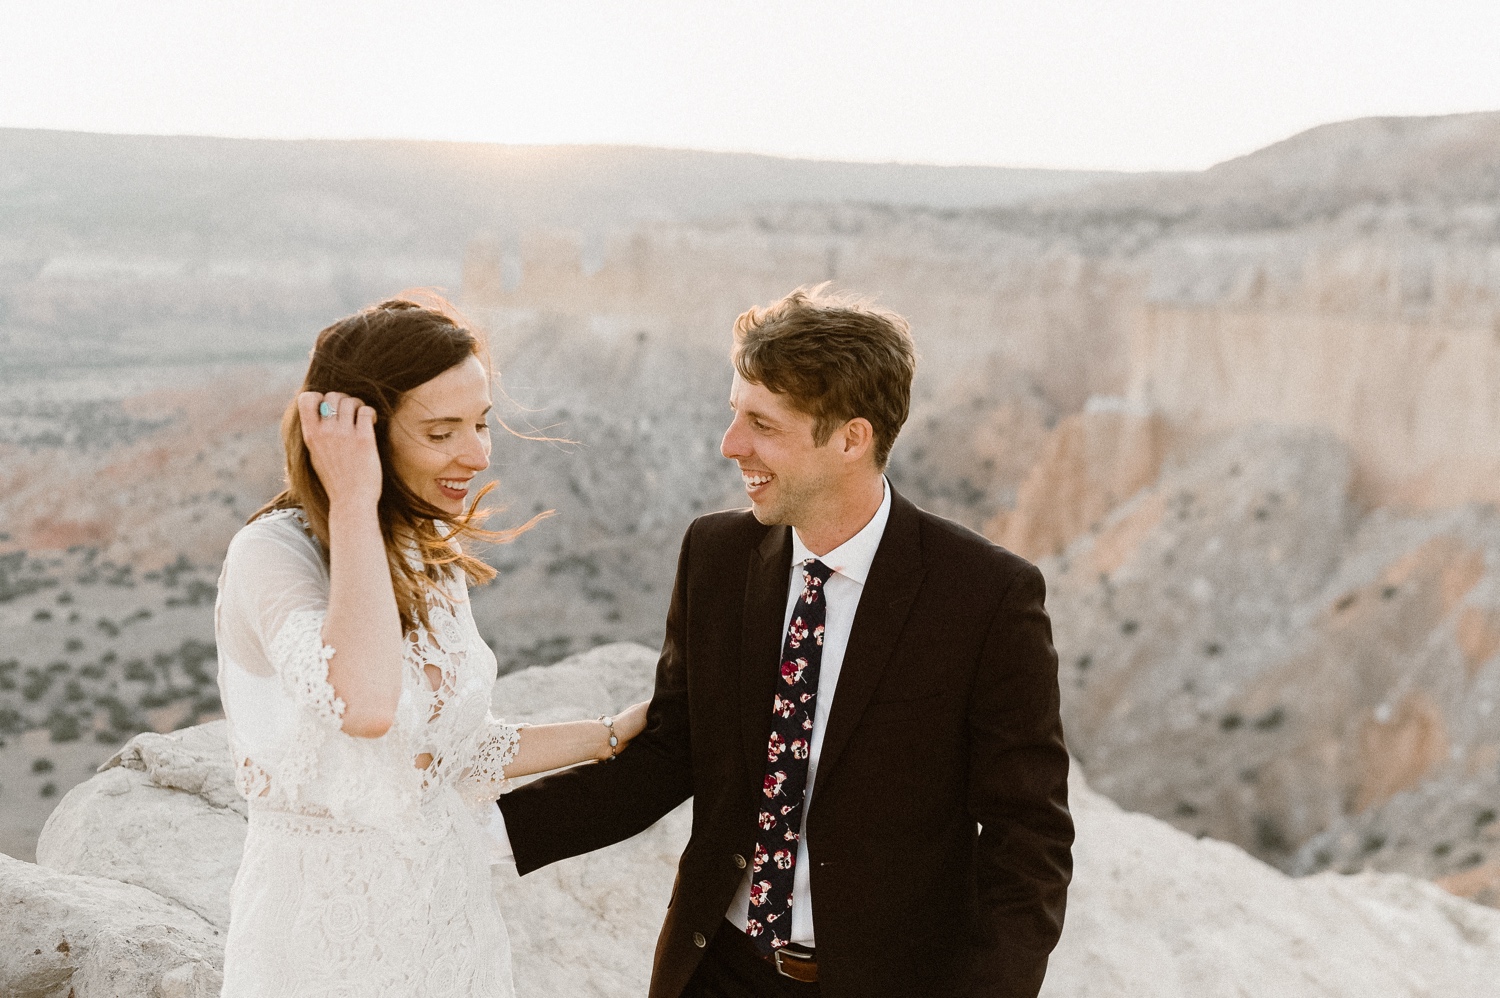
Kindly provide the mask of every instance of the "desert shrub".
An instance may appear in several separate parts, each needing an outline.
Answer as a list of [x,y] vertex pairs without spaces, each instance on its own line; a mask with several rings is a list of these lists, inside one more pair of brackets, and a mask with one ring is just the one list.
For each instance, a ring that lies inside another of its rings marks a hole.
[[137,727],[133,714],[127,705],[118,698],[112,695],[106,694],[95,698],[94,702],[95,706],[108,711],[110,727],[116,732],[130,732]]
[[39,791],[39,796],[46,798],[50,798],[57,795],[57,788],[55,783],[49,781],[42,786]]
[[82,640],[76,637],[69,637],[65,643],[64,647],[66,652],[78,652],[83,650],[84,644]]
[[1286,852],[1290,851],[1291,846],[1284,833],[1274,818],[1270,816],[1262,815],[1255,818],[1255,840],[1258,847],[1265,852]]
[[55,709],[48,717],[46,724],[52,742],[59,743],[74,741],[81,737],[82,728],[77,718],[71,714]]
[[55,765],[51,759],[44,757],[40,757],[33,760],[31,767],[31,772],[35,774],[50,772],[55,769]]
[[182,643],[176,654],[184,672],[197,687],[215,681],[217,668],[217,650],[213,643],[188,639]]
[[27,669],[21,687],[22,696],[29,701],[38,701],[50,688],[54,678],[48,673],[33,667]]
[[217,597],[217,589],[215,585],[196,579],[191,579],[187,584],[181,596],[170,597],[165,601],[167,606],[187,606],[194,607],[202,605],[211,605]]
[[1286,715],[1283,707],[1277,706],[1255,721],[1254,725],[1257,730],[1270,731],[1279,728],[1284,722]]

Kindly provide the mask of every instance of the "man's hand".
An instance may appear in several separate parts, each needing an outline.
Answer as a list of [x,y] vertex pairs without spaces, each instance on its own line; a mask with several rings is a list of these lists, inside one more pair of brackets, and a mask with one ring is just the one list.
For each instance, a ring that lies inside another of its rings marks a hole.
[[[376,410],[354,397],[338,392],[321,393],[303,392],[297,397],[302,433],[314,467],[328,495],[331,507],[358,508],[374,508],[381,494],[383,475],[374,433]],[[326,418],[320,414],[320,406],[327,403],[335,412]]]

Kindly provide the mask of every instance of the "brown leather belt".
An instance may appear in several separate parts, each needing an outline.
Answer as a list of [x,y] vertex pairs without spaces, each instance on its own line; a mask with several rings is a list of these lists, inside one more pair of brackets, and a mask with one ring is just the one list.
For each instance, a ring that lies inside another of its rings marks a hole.
[[816,983],[818,979],[818,970],[815,952],[792,944],[774,951],[772,958],[776,969],[781,975],[803,983]]

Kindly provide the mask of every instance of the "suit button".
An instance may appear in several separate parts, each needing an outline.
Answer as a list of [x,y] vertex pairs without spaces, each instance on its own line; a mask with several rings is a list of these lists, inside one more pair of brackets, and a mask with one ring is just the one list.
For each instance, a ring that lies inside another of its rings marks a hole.
[[733,859],[734,865],[738,868],[742,870],[747,867],[747,861],[743,855],[739,854],[734,854]]
[[707,941],[704,935],[700,932],[695,931],[692,936],[693,944],[700,949],[706,947]]

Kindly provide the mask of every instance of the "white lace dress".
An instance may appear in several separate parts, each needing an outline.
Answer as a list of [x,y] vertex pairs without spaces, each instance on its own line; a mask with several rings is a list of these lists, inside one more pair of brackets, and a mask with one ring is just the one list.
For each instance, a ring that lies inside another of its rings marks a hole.
[[224,969],[226,998],[300,998],[388,996],[407,998],[512,998],[510,945],[491,887],[493,802],[505,787],[504,767],[514,758],[519,729],[496,720],[488,710],[497,671],[495,658],[476,631],[462,578],[447,585],[453,607],[431,606],[429,627],[409,635],[397,718],[386,735],[372,739],[351,737],[339,727],[344,705],[328,682],[327,660],[335,653],[320,638],[330,589],[327,568],[300,512],[280,511],[247,525],[233,538],[224,564],[216,612],[220,687],[241,791],[249,802],[249,828],[232,898]]

